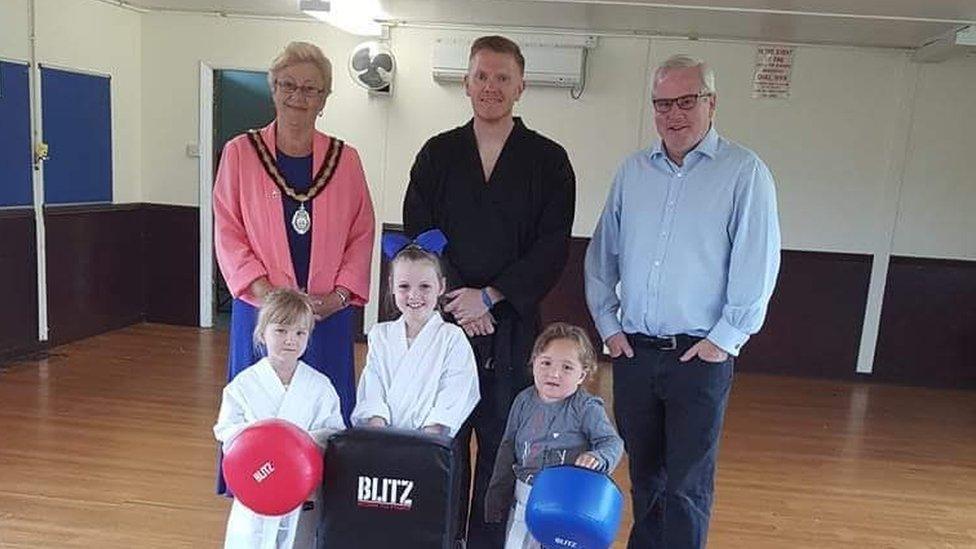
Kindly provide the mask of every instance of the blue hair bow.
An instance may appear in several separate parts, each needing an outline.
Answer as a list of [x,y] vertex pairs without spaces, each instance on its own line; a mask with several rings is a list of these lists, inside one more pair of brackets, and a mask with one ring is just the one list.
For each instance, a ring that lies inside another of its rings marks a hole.
[[402,234],[396,233],[388,233],[383,235],[381,242],[382,251],[387,258],[392,260],[400,251],[409,246],[416,246],[427,252],[440,256],[447,243],[446,237],[440,230],[435,228],[422,233],[412,240]]

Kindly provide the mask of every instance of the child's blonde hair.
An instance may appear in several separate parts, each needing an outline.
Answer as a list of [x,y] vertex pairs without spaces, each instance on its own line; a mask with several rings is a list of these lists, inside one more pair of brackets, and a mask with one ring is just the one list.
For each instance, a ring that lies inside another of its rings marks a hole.
[[407,262],[429,262],[433,267],[438,279],[443,279],[443,271],[439,257],[432,252],[427,251],[416,245],[408,245],[395,255],[390,263],[390,280],[392,283],[393,271],[398,263]]
[[314,315],[309,298],[306,294],[295,290],[284,288],[276,288],[264,296],[253,335],[254,346],[264,345],[263,336],[264,332],[269,324],[300,325],[305,325],[310,333],[314,325]]
[[579,361],[585,373],[589,375],[595,372],[597,368],[597,359],[595,351],[590,339],[585,330],[577,326],[562,322],[555,322],[548,325],[536,339],[532,351],[531,362],[534,363],[537,357],[555,340],[568,340],[576,345]]

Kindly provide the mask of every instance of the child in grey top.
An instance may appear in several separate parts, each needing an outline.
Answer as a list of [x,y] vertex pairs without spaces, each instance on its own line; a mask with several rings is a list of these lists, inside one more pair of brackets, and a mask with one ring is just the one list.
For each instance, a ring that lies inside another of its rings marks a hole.
[[563,323],[554,323],[547,327],[536,340],[532,355],[534,385],[521,392],[513,402],[485,500],[486,522],[500,522],[508,515],[505,549],[527,549],[540,547],[525,528],[524,508],[534,475],[547,466],[573,464],[608,473],[614,469],[622,457],[623,443],[609,419],[600,398],[592,395],[579,386],[588,374],[596,369],[596,355],[588,337],[581,328]]

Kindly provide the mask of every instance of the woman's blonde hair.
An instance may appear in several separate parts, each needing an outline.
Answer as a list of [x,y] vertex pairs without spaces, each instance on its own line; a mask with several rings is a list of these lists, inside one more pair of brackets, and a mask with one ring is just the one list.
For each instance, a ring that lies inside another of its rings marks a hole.
[[537,338],[532,351],[531,362],[534,363],[536,359],[554,340],[567,340],[576,345],[579,361],[584,371],[588,376],[597,370],[597,359],[595,351],[590,339],[585,330],[577,326],[562,322],[556,322],[547,326]]
[[274,90],[276,76],[279,71],[289,66],[305,62],[311,63],[317,67],[322,74],[326,98],[332,92],[332,64],[319,47],[309,42],[295,41],[288,44],[285,48],[274,60],[269,68],[268,77],[269,87]]
[[306,294],[288,288],[277,288],[264,296],[253,335],[254,346],[264,345],[263,334],[269,324],[298,325],[305,325],[310,333],[314,325],[314,315],[309,298]]

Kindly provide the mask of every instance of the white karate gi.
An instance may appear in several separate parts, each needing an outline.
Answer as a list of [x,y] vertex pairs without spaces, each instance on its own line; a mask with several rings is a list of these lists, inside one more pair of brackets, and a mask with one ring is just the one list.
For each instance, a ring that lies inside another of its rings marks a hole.
[[[284,419],[308,431],[319,445],[323,445],[330,434],[345,428],[340,411],[340,400],[329,378],[299,360],[289,387],[285,388],[268,360],[264,358],[241,372],[224,388],[221,406],[214,432],[216,439],[222,443],[225,450],[243,429],[259,420],[271,418]],[[225,548],[245,549],[268,549],[313,548],[315,543],[315,534],[320,513],[320,495],[317,490],[312,499],[314,508],[304,512],[301,505],[290,513],[281,517],[266,517],[255,513],[235,499],[228,519]]]
[[454,436],[480,399],[477,369],[473,351],[462,329],[443,320],[436,311],[420,331],[412,344],[407,346],[405,319],[375,324],[369,333],[367,363],[358,384],[356,406],[352,414],[352,425],[363,424],[374,416],[383,417],[391,427],[418,429],[428,425],[439,424],[448,427],[448,436]]

